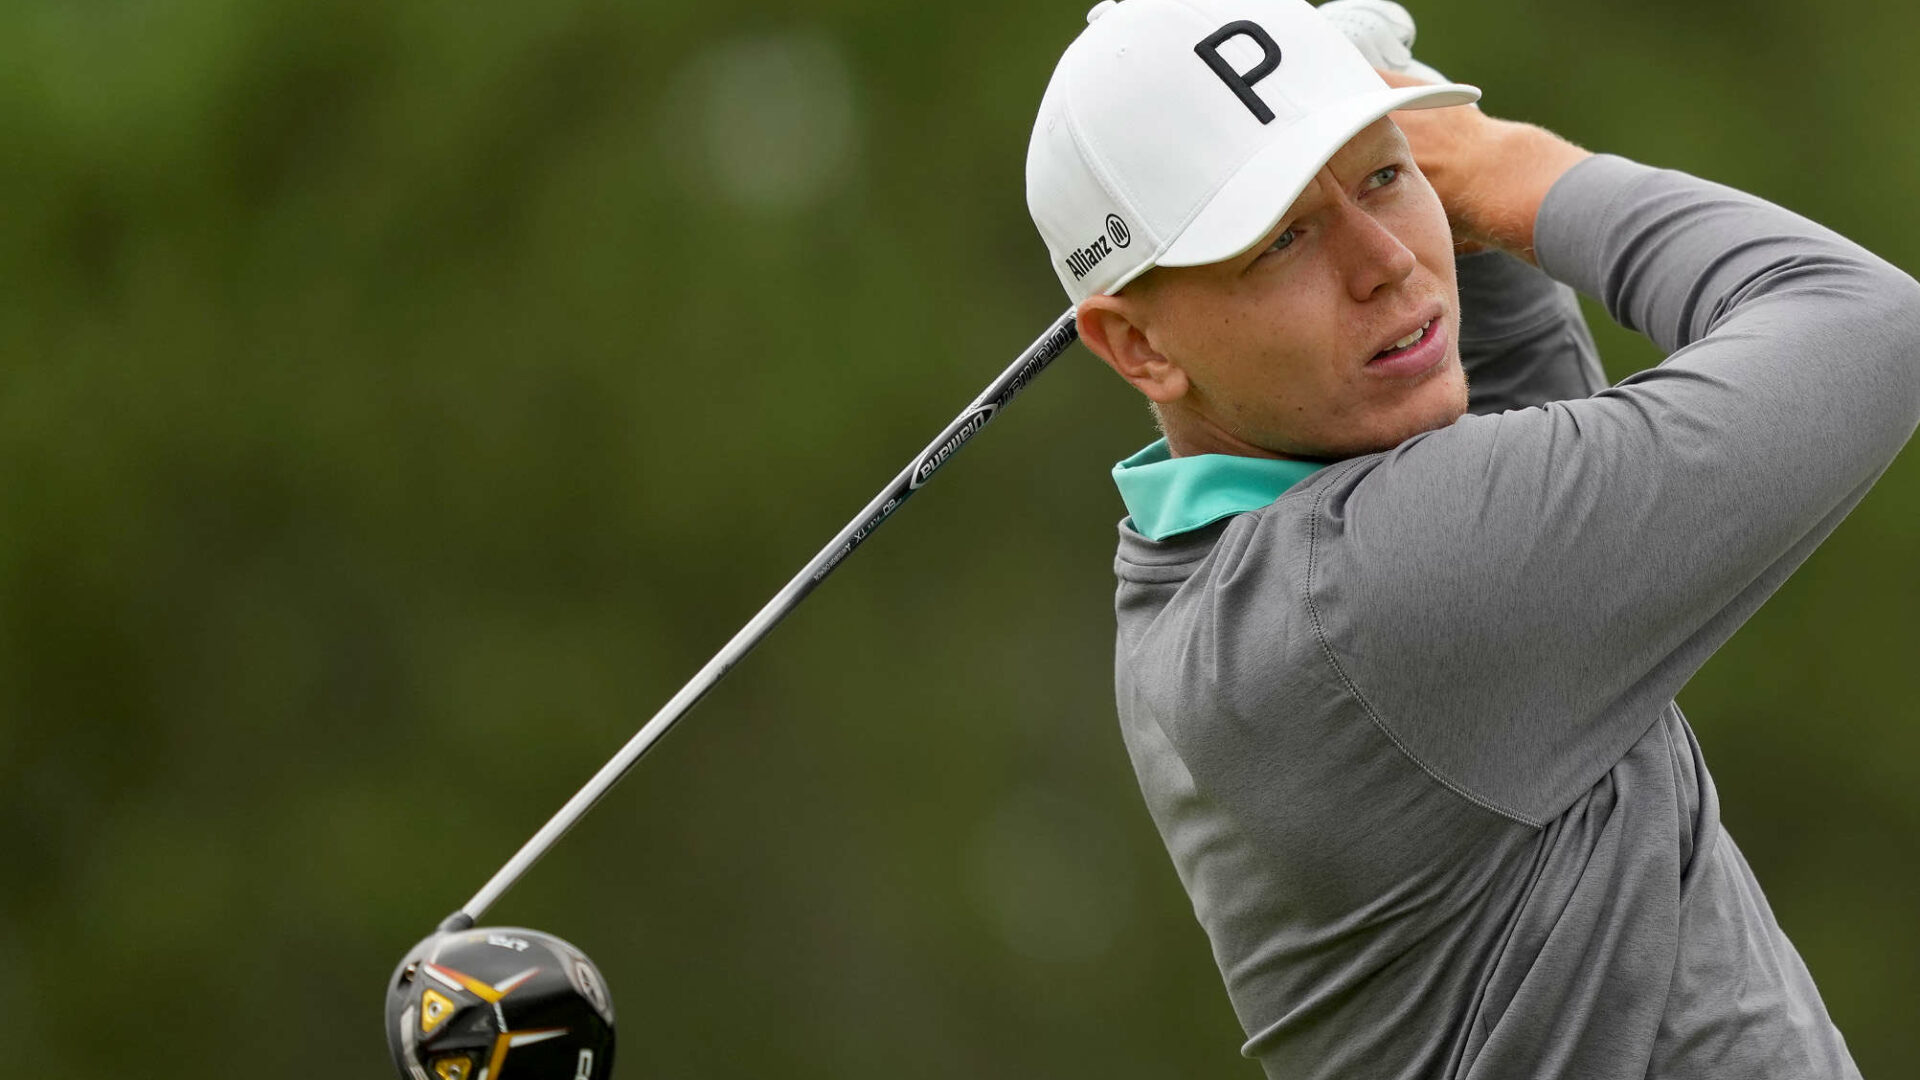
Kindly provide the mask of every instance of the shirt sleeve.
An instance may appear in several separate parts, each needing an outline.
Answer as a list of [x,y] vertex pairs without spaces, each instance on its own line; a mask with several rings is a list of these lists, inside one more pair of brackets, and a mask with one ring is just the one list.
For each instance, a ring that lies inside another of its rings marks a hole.
[[1717,184],[1603,155],[1577,164],[1550,192],[1537,221],[1536,251],[1547,272],[1601,299],[1614,317],[1671,352],[1665,362],[1588,397],[1462,420],[1395,448],[1327,469],[1308,484],[1306,601],[1329,662],[1378,723],[1429,771],[1524,821],[1548,821],[1611,768],[1699,667],[1839,523],[1896,455],[1920,419],[1920,284],[1854,243],[1783,209]]
[[1483,415],[1591,395],[1607,386],[1597,351],[1574,290],[1515,257],[1496,251],[1484,251],[1460,257],[1456,265],[1461,310],[1460,353],[1469,383],[1469,412]]

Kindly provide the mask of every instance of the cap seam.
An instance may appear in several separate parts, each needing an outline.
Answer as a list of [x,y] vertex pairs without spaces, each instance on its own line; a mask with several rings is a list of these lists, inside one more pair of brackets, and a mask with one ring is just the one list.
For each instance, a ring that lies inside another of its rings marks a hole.
[[[1143,225],[1137,202],[1130,188],[1115,182],[1112,171],[1105,160],[1088,140],[1084,139],[1078,117],[1077,100],[1078,86],[1070,85],[1068,89],[1068,99],[1063,110],[1069,133],[1077,150],[1104,194]],[[1155,260],[1164,248],[1155,251]],[[1098,290],[1087,292],[1087,296],[1095,295]]]

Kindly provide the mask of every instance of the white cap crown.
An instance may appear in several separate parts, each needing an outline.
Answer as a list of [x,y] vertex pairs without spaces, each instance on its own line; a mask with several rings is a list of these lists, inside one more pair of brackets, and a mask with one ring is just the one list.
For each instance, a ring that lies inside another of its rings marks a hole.
[[1390,89],[1339,31],[1302,0],[1105,0],[1088,14],[1089,25],[1064,53],[1044,94],[1030,141],[1026,173],[1029,208],[1064,288],[1074,301],[1117,290],[1154,265],[1197,265],[1231,258],[1265,235],[1321,167],[1353,135],[1393,109],[1465,104],[1478,99],[1478,90],[1457,84]]

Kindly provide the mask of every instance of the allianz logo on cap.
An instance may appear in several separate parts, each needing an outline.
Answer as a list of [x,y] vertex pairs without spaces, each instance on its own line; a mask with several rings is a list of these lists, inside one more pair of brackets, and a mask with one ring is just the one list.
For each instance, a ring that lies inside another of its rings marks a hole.
[[1089,273],[1115,249],[1129,246],[1131,239],[1130,229],[1122,218],[1113,212],[1106,216],[1103,232],[1086,245],[1071,251],[1063,261],[1076,280],[1082,279]]

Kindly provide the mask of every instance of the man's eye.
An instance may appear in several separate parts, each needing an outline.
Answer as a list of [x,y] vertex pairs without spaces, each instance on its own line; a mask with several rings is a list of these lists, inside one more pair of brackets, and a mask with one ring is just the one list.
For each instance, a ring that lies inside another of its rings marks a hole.
[[1295,237],[1295,229],[1289,228],[1281,233],[1266,251],[1270,253],[1279,251],[1291,245]]
[[1397,166],[1390,166],[1381,169],[1370,175],[1369,180],[1371,188],[1383,187],[1397,179],[1399,170]]

